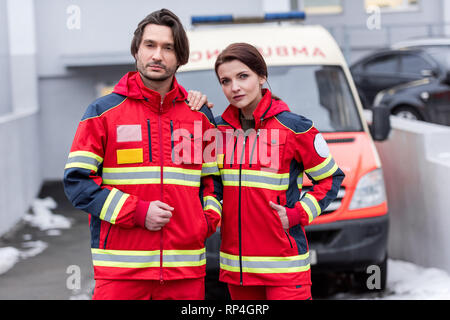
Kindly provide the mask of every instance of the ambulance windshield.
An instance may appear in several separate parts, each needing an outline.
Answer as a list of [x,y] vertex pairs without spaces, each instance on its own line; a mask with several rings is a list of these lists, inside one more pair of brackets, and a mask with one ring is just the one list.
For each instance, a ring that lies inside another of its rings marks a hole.
[[[292,112],[302,115],[312,120],[316,128],[322,132],[354,132],[363,130],[357,111],[354,99],[343,71],[339,66],[301,65],[303,66],[275,66],[269,67],[268,86],[272,92],[286,102]],[[208,96],[208,100],[216,104],[212,110],[215,116],[222,114],[228,104],[213,70],[203,70],[177,73],[177,78],[180,84],[188,90],[199,90]]]

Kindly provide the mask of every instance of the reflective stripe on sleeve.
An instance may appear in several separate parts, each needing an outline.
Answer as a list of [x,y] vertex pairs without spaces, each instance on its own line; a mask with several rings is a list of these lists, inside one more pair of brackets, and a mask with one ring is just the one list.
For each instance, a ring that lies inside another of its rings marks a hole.
[[311,195],[307,193],[306,193],[302,199],[301,198],[300,203],[305,211],[306,211],[309,217],[309,223],[321,213],[321,209],[316,199]]
[[129,195],[122,192],[114,188],[110,192],[102,208],[100,215],[100,219],[107,221],[113,224],[115,224],[118,215],[124,203],[129,196]]
[[103,162],[103,158],[91,152],[85,151],[76,151],[69,153],[68,159],[66,164],[65,169],[74,168],[79,168],[91,170],[97,172],[99,165]]
[[202,176],[213,175],[220,175],[217,162],[210,162],[208,163],[203,163],[202,166],[202,170],[201,174]]
[[211,196],[205,196],[203,199],[203,201],[204,205],[203,210],[206,210],[211,209],[217,213],[218,213],[220,217],[222,214],[222,206],[221,204],[215,197]]
[[305,172],[309,174],[313,179],[317,181],[328,177],[335,173],[335,171],[339,168],[330,154],[322,163],[312,168],[305,170]]

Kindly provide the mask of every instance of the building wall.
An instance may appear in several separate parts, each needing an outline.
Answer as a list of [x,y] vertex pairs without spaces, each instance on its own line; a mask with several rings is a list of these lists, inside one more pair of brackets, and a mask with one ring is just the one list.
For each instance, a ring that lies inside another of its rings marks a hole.
[[10,78],[9,65],[9,53],[8,32],[7,11],[6,0],[0,0],[0,71],[0,97],[2,97],[0,100],[0,115],[10,112],[12,107],[11,103],[10,92],[10,83],[9,76]]
[[34,42],[34,0],[0,0],[0,141],[0,237],[16,224],[28,210],[31,203],[39,192],[43,178],[41,171],[41,155],[44,151],[41,144],[41,134],[38,109],[37,92],[37,80],[35,60],[36,54]]

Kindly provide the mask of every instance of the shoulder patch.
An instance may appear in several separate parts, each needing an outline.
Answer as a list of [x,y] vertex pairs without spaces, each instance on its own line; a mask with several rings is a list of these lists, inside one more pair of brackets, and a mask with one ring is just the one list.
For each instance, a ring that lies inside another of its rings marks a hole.
[[275,116],[275,117],[281,124],[297,134],[302,133],[304,133],[308,131],[312,128],[313,124],[313,122],[309,119],[302,116],[288,111],[284,111]]
[[105,112],[119,105],[124,101],[125,101],[127,97],[116,93],[112,93],[105,96],[99,98],[89,105],[86,111],[81,120],[82,121],[87,119],[96,117],[100,116]]

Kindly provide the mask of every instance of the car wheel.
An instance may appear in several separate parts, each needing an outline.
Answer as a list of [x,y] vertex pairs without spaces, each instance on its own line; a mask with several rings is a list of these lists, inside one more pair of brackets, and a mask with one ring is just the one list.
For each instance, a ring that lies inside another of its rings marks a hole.
[[411,120],[423,120],[423,118],[419,113],[418,111],[411,107],[398,107],[400,108],[396,108],[392,113],[394,115],[403,118]]

